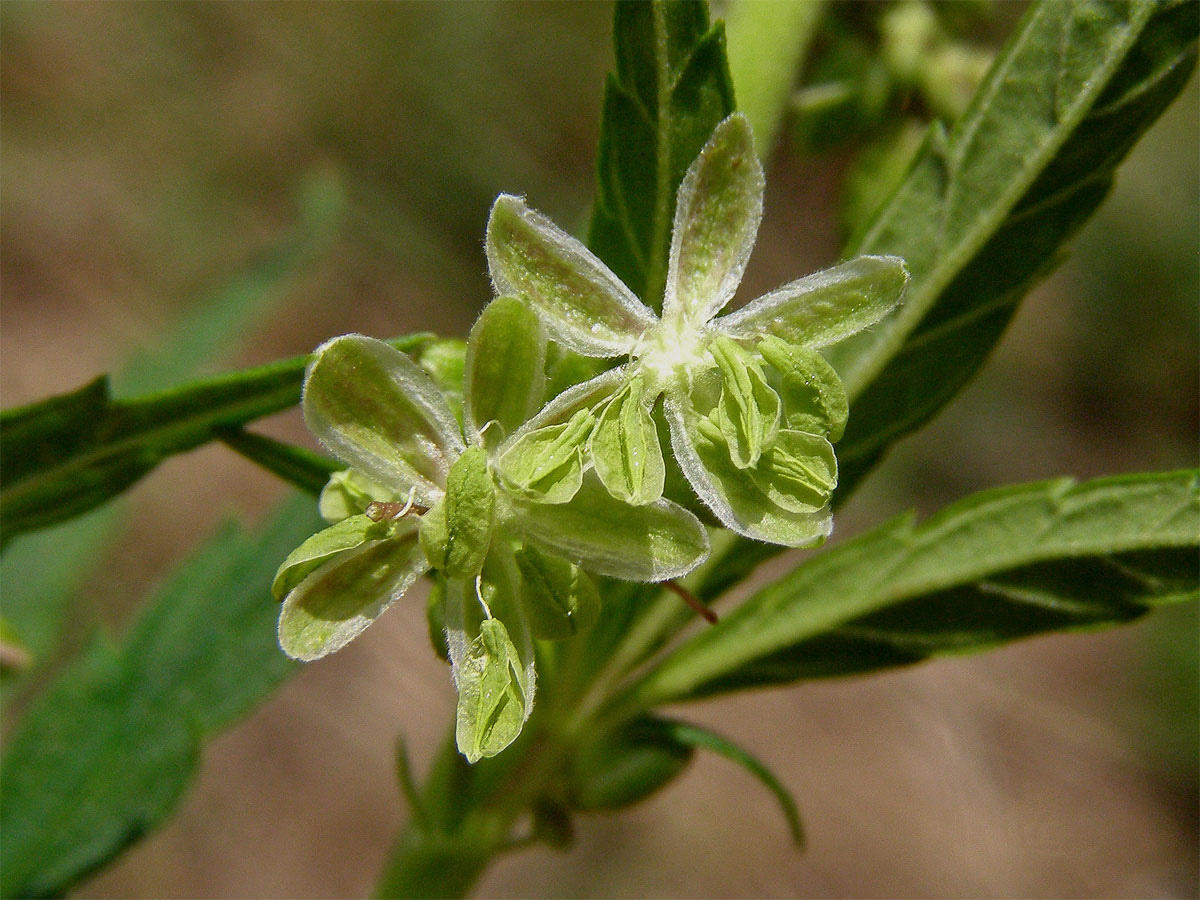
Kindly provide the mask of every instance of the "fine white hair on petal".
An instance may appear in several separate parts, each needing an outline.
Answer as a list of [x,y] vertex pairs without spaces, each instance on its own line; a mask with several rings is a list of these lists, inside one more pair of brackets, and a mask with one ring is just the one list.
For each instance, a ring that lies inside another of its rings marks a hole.
[[[496,200],[488,223],[485,249],[494,288],[498,295],[513,294],[525,297],[538,312],[548,333],[557,342],[582,355],[603,358],[627,354],[644,331],[657,323],[657,317],[606,265],[579,241],[562,230],[547,217],[527,206],[521,197],[502,193]],[[522,223],[536,238],[539,253],[553,257],[569,277],[575,279],[578,290],[547,291],[548,282],[521,275],[502,254],[509,249],[530,271],[540,268],[539,276],[551,278],[554,268],[544,265],[545,260],[530,260],[527,253],[506,247],[510,239],[497,233],[506,218]]]
[[[664,320],[686,318],[698,324],[708,321],[730,302],[740,283],[753,248],[761,220],[765,177],[754,147],[752,130],[745,116],[737,112],[721,121],[685,174],[677,193],[663,309]],[[699,296],[681,296],[682,283],[689,274],[702,276],[698,285],[688,285],[690,294],[700,287]],[[693,273],[683,271],[689,263],[705,262],[704,271]],[[723,177],[732,191],[713,190],[714,181],[719,185]],[[712,230],[713,225],[724,225],[726,230]]]

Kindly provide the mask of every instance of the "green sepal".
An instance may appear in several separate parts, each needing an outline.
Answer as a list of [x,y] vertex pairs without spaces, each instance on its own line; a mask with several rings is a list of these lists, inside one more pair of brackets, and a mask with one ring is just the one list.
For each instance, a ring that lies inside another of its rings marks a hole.
[[281,611],[278,629],[279,644],[289,656],[304,661],[316,660],[338,650],[360,633],[405,592],[412,582],[428,568],[415,535],[410,530],[405,536],[368,542],[337,554],[313,571],[288,593]]
[[596,420],[589,410],[578,410],[566,423],[538,428],[521,435],[499,455],[498,469],[507,486],[517,494],[540,503],[561,504],[570,501],[579,489],[583,474],[582,454]]
[[591,628],[599,617],[601,602],[600,594],[591,578],[577,565],[561,557],[543,553],[532,547],[523,547],[516,552],[516,561],[521,575],[522,593],[534,637],[546,640],[560,640],[582,633]]
[[371,502],[378,501],[395,501],[401,499],[392,491],[351,469],[332,473],[327,483],[321,492],[318,502],[319,514],[328,522],[335,523],[352,516],[364,513]]
[[612,497],[592,473],[584,478],[577,494],[566,504],[552,505],[523,501],[515,504],[518,514],[515,520],[523,537],[543,550],[574,560],[590,572],[633,581],[655,582],[682,576],[700,564],[709,554],[708,534],[693,514],[665,498],[643,506],[631,506]]
[[477,446],[466,449],[453,464],[448,475],[444,506],[446,522],[446,544],[443,568],[447,576],[453,578],[472,578],[481,570],[490,544],[495,512],[495,490],[483,448]]
[[655,501],[662,496],[665,476],[665,466],[654,421],[645,403],[645,385],[642,377],[634,377],[626,387],[609,401],[599,415],[588,445],[593,467],[604,485],[614,497],[630,504],[641,505]]
[[769,334],[758,343],[757,348],[760,354],[779,375],[779,393],[783,403],[784,419],[789,429],[825,435],[834,443],[843,435],[848,415],[848,401],[840,379],[834,369],[819,353],[787,342]]
[[729,450],[730,459],[737,468],[746,469],[757,464],[764,449],[770,445],[778,431],[780,419],[780,399],[767,383],[761,366],[753,356],[727,337],[717,334],[712,344],[712,354],[721,374],[721,394],[713,416],[723,435]]
[[430,376],[442,394],[455,418],[461,423],[463,418],[465,357],[467,346],[463,340],[456,338],[437,338],[428,342],[414,357],[417,362]]
[[546,339],[538,317],[525,302],[515,297],[500,297],[490,303],[483,311],[472,328],[468,344],[464,380],[466,395],[466,418],[475,431],[487,429],[484,436],[489,446],[495,446],[519,427],[539,407],[545,380]]
[[272,587],[272,593],[277,600],[283,600],[287,594],[311,573],[337,555],[361,546],[370,541],[376,541],[410,532],[413,527],[410,520],[395,522],[376,522],[362,513],[345,519],[312,535],[288,555],[277,571]]

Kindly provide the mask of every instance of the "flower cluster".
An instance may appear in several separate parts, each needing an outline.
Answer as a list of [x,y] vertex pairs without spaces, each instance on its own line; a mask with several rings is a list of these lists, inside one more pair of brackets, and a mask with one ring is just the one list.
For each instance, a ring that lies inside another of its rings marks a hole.
[[[386,343],[356,334],[335,338],[318,348],[306,375],[303,408],[308,427],[348,469],[335,475],[321,496],[321,512],[332,524],[290,553],[277,574],[273,590],[282,600],[279,641],[289,656],[312,661],[345,646],[427,571],[437,578],[448,655],[459,694],[456,741],[470,761],[496,754],[517,737],[532,708],[535,686],[534,639],[564,639],[587,629],[599,613],[599,595],[587,573],[653,583],[682,576],[707,558],[710,542],[685,490],[671,485],[677,470],[720,523],[750,538],[791,546],[813,544],[828,535],[836,466],[832,445],[845,426],[846,400],[837,376],[815,349],[873,324],[898,302],[908,276],[898,258],[863,257],[787,285],[720,319],[740,280],[761,218],[763,177],[745,118],[734,115],[716,129],[679,188],[662,317],[645,305],[590,251],[512,195],[498,197],[487,228],[487,258],[498,297],[481,314],[466,345],[459,411],[426,369]],[[547,339],[578,355],[623,360],[602,374],[546,398]],[[663,455],[659,423],[665,423],[674,459]]]

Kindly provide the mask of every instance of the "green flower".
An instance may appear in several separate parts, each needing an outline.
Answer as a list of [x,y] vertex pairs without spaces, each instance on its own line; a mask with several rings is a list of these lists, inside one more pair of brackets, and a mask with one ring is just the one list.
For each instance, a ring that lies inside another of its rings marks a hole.
[[[554,341],[584,356],[607,358],[627,356],[629,361],[561,394],[519,430],[517,448],[550,439],[543,433],[590,415],[596,423],[586,437],[587,461],[610,494],[630,504],[656,503],[664,491],[665,467],[653,414],[660,397],[676,461],[697,495],[726,527],[751,538],[795,547],[823,541],[831,529],[830,500],[838,472],[831,443],[844,429],[847,401],[836,373],[816,351],[876,323],[898,304],[908,277],[903,261],[895,257],[863,256],[783,286],[728,315],[716,318],[735,293],[753,246],[761,216],[764,181],[746,118],[735,114],[720,124],[687,172],[678,192],[662,317],[657,316],[589,250],[515,196],[500,195],[489,219],[486,247],[491,275],[498,294],[519,296],[531,305]],[[500,472],[507,478],[517,455],[499,459]]]
[[300,660],[315,660],[345,646],[402,595],[419,576],[433,569],[444,582],[446,638],[459,697],[458,744],[470,761],[498,752],[515,738],[532,708],[534,689],[533,637],[566,637],[594,621],[599,596],[583,571],[640,581],[659,581],[685,574],[708,555],[708,536],[694,515],[666,499],[634,508],[612,497],[584,467],[578,450],[550,436],[523,454],[527,490],[495,476],[496,460],[511,451],[520,425],[542,400],[545,341],[539,321],[523,302],[504,297],[490,304],[473,328],[466,350],[462,425],[425,369],[384,342],[358,335],[337,337],[317,349],[306,375],[303,402],[305,421],[324,446],[350,469],[334,476],[321,497],[321,511],[336,523],[305,541],[281,565],[272,590],[283,601],[278,634],[284,651]]

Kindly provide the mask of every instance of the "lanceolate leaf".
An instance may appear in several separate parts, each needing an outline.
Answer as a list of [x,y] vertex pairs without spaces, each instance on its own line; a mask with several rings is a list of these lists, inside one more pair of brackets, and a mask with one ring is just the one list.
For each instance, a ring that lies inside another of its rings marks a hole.
[[98,641],[62,674],[28,711],[13,735],[0,767],[0,892],[5,896],[61,896],[71,885],[153,829],[172,808],[195,770],[201,741],[249,710],[294,669],[275,643],[276,606],[268,589],[278,559],[319,525],[308,497],[286,505],[259,537],[248,536],[231,527],[223,530],[160,591],[120,646]]
[[[167,457],[215,439],[219,429],[234,427],[299,403],[302,378],[310,357],[304,356],[203,380],[132,400],[113,400],[106,378],[99,378],[78,391],[0,414],[0,515],[4,542],[25,531],[43,527],[87,511],[124,490]],[[413,335],[392,343],[401,350],[415,351],[430,339],[427,335]]]
[[838,448],[844,494],[896,438],[921,424],[943,406],[976,371],[1002,333],[1025,292],[1061,260],[1063,244],[1095,210],[1108,191],[1116,164],[1182,88],[1194,66],[1197,28],[1196,6],[1190,3],[1108,3],[1097,0],[1056,0],[1033,5],[971,104],[947,135],[932,130],[908,177],[849,252],[903,256],[913,277],[897,315],[834,349],[831,356],[851,399],[850,424]]
[[706,4],[692,0],[676,2],[637,2],[616,3],[614,27],[616,74],[610,75],[605,91],[597,169],[597,195],[588,240],[589,247],[649,306],[661,310],[666,274],[676,193],[688,166],[700,151],[715,127],[733,111],[734,103],[722,25],[710,27]]
[[[762,681],[781,681],[813,674],[798,648],[808,642],[827,657],[843,657],[833,671],[854,670],[844,659],[859,651],[877,655],[860,669],[907,661],[936,653],[976,651],[1022,635],[1074,627],[1093,627],[1126,621],[1153,603],[1181,599],[1196,592],[1196,548],[1200,540],[1200,476],[1195,471],[1102,479],[1080,485],[1065,480],[999,489],[963,499],[917,527],[905,516],[818,556],[759,593],[674,652],[634,690],[637,704],[655,704]],[[789,659],[793,669],[780,672]]]

